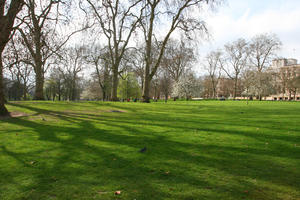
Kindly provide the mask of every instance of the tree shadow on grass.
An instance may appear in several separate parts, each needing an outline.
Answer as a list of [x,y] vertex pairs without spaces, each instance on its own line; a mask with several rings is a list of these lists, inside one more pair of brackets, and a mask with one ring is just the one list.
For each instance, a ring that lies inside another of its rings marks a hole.
[[[196,144],[188,142],[171,140],[172,133],[168,133],[168,127],[179,129],[189,128],[182,126],[185,122],[164,125],[161,121],[163,117],[153,116],[154,125],[147,122],[142,128],[135,128],[136,118],[120,117],[95,115],[91,116],[75,113],[65,113],[57,111],[50,111],[34,107],[26,106],[26,108],[41,114],[47,114],[69,123],[74,123],[76,127],[67,127],[60,125],[40,123],[23,118],[7,120],[8,123],[12,123],[34,131],[38,136],[36,148],[29,152],[16,152],[4,146],[0,150],[4,154],[17,160],[21,168],[17,170],[13,169],[0,169],[5,174],[8,182],[15,183],[15,176],[22,176],[33,179],[32,183],[25,185],[19,184],[18,191],[22,192],[18,199],[84,199],[92,197],[96,199],[114,199],[113,191],[122,190],[122,195],[118,198],[127,199],[227,199],[280,199],[279,194],[280,192],[273,188],[264,188],[266,193],[258,192],[262,188],[251,181],[256,179],[264,182],[268,182],[297,191],[300,185],[299,179],[300,173],[272,160],[272,157],[286,156],[295,162],[297,150],[289,148],[285,151],[294,153],[290,157],[275,150],[264,150],[257,148],[241,148],[201,143]],[[230,133],[214,129],[205,129],[201,130],[220,134],[247,134],[243,132]],[[164,133],[152,133],[153,126],[160,127]],[[143,145],[147,145],[148,150],[144,153],[137,152]],[[249,137],[258,137],[248,132]],[[104,124],[105,128],[100,127],[98,123]],[[250,193],[245,193],[244,190],[250,190]],[[65,139],[61,135],[70,136]],[[202,124],[198,124],[200,131]],[[273,138],[278,140],[283,138]],[[31,164],[32,160],[36,162]]]

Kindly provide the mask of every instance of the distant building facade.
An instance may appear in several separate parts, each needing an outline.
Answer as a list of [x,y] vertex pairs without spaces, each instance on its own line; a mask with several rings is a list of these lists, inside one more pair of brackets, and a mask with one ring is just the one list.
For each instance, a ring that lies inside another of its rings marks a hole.
[[272,65],[269,69],[269,71],[272,75],[273,84],[274,84],[276,90],[276,94],[271,95],[266,99],[271,100],[295,100],[300,101],[299,76],[300,78],[300,64],[298,64],[296,59],[288,59],[282,58],[284,59],[279,59],[273,60]]

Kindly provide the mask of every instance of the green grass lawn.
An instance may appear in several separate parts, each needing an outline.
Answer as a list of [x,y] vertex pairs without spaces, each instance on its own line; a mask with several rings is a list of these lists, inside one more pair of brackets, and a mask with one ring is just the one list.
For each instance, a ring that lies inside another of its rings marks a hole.
[[[64,102],[15,102],[7,105],[9,111],[25,112],[27,116],[0,120],[0,200],[19,200],[91,199],[166,200],[182,199],[191,200],[197,199],[236,200],[244,199],[263,200],[300,200],[300,102],[252,102],[248,105],[244,102],[222,101],[201,101],[199,102],[176,102],[144,104],[140,103]],[[144,154],[138,151],[144,147],[148,147]],[[114,195],[115,191],[121,191],[121,195]]]

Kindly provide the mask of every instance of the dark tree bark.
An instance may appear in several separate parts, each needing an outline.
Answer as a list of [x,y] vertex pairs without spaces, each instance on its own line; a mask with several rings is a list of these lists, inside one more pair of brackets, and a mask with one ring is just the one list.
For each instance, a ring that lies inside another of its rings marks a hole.
[[8,3],[8,1],[4,0],[0,0],[0,115],[5,116],[3,115],[8,115],[8,111],[5,106],[4,87],[3,78],[3,70],[2,55],[6,45],[9,42],[13,29],[14,22],[17,15],[20,11],[23,5],[23,0],[12,0],[10,4],[7,11],[5,11],[5,8]]

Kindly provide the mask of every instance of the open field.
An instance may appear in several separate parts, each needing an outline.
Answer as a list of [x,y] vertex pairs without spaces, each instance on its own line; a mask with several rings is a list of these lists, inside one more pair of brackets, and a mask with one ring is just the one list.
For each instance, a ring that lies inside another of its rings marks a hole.
[[[139,103],[113,103],[91,102],[72,103],[66,102],[15,102],[8,105],[9,111],[24,112],[27,116],[0,120],[0,200],[26,199],[30,200],[81,199],[126,199],[135,200],[186,199],[215,199],[292,200],[300,200],[300,102],[252,102],[248,105],[244,102],[200,101],[202,102],[176,102],[143,104]],[[121,195],[114,195],[115,191],[121,191]],[[144,147],[148,149],[144,152],[138,152]]]

